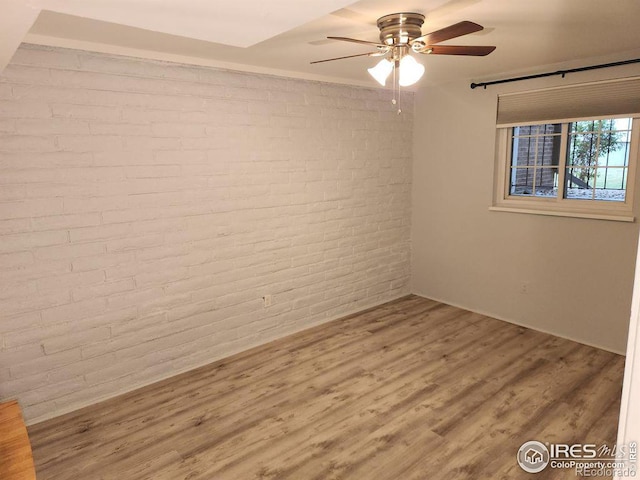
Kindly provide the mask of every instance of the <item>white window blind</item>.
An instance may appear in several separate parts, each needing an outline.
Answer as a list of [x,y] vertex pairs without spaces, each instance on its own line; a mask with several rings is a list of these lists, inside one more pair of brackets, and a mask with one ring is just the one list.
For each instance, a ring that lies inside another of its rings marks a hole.
[[548,123],[559,123],[584,119],[623,115],[631,117],[640,115],[640,76],[615,80],[572,85],[532,91],[498,95],[497,128]]

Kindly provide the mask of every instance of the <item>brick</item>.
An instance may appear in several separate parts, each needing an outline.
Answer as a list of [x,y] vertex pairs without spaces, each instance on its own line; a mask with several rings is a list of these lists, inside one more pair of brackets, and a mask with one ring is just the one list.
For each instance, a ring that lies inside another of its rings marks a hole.
[[0,100],[0,117],[5,118],[50,118],[52,115],[49,105],[43,102],[28,102],[8,101]]
[[105,252],[105,245],[102,243],[86,243],[82,244],[69,244],[38,248],[33,251],[36,258],[45,259],[53,259],[76,258],[95,255],[99,255]]
[[133,75],[145,77],[151,77],[168,78],[193,81],[198,79],[198,68],[160,62],[151,62],[149,61],[141,62],[137,59],[121,57],[117,58],[89,53],[85,54],[81,53],[79,55],[80,64],[84,69],[94,72],[98,72]]
[[[18,378],[52,370],[79,361],[81,357],[80,349],[75,349],[73,350],[68,350],[50,355],[44,355],[29,361],[10,365],[10,370],[12,377]],[[37,350],[41,350],[39,346]]]
[[167,313],[167,321],[172,322],[187,318],[193,317],[202,314],[206,314],[215,311],[216,305],[214,300],[211,300],[212,297],[207,297],[206,301],[193,302],[188,305],[177,306],[171,309]]
[[231,86],[226,86],[224,92],[224,96],[235,100],[253,100],[251,101],[261,100],[262,101],[271,100],[271,96],[268,90],[263,89],[251,88],[247,88]]
[[[53,277],[49,277],[39,278],[36,282],[40,291],[54,290],[59,289],[64,289],[95,284],[104,282],[105,278],[105,273],[101,270],[92,270],[87,272],[73,272]],[[74,298],[74,300],[80,300],[80,298]]]
[[46,276],[65,274],[71,270],[71,263],[67,260],[43,260],[35,261],[32,263],[23,265],[18,269],[12,269],[0,271],[0,282],[18,282],[37,279]]
[[150,235],[136,236],[129,236],[126,238],[115,240],[107,242],[107,250],[110,252],[121,252],[129,250],[135,250],[140,251],[145,248],[163,244],[164,236],[159,234],[148,234]]
[[108,211],[102,213],[102,219],[104,224],[127,222],[133,222],[160,219],[170,217],[180,217],[198,215],[208,213],[211,209],[205,204],[192,204],[188,205],[183,205],[152,208],[141,208],[116,211]]
[[96,90],[113,91],[113,84],[117,83],[118,91],[160,94],[199,95],[206,96],[211,93],[211,87],[197,83],[185,82],[177,82],[170,79],[141,77],[126,75],[112,75],[104,72],[98,73],[74,70],[61,70],[53,69],[51,73],[52,82],[56,84]]
[[0,365],[7,366],[12,370],[12,366],[32,361],[41,359],[44,357],[44,353],[39,345],[24,345],[26,346],[10,347],[0,351]]
[[182,190],[173,192],[143,193],[128,196],[131,208],[140,208],[164,205],[170,206],[184,204],[192,203],[191,196],[196,194]]
[[165,292],[165,296],[140,304],[138,307],[138,313],[142,316],[152,315],[158,313],[166,314],[168,310],[190,303],[192,300],[190,293],[178,294],[169,294]]
[[137,166],[127,167],[125,171],[127,178],[145,178],[168,177],[176,177],[180,175],[181,171],[180,166],[171,166],[167,165],[163,166],[156,165],[154,166]]
[[64,212],[70,214],[94,212],[100,212],[113,209],[127,208],[129,204],[129,199],[124,196],[107,196],[105,197],[66,197],[63,199],[64,205]]
[[127,279],[114,282],[106,282],[93,285],[87,285],[75,288],[70,292],[75,301],[84,300],[90,298],[100,298],[109,296],[118,293],[126,292],[134,290],[136,286],[133,279]]
[[120,334],[107,341],[97,342],[91,345],[85,345],[82,350],[83,358],[91,358],[112,352],[116,352],[124,350],[146,342],[151,342],[159,337],[166,336],[172,331],[176,330],[175,326],[170,325],[163,321],[163,317],[154,315],[140,321],[136,319],[131,322],[136,322],[137,328],[133,329],[130,325],[127,330],[120,330]]
[[[0,290],[0,299],[9,299],[13,298],[26,297],[38,294],[37,285],[34,281],[25,281],[23,282],[14,282],[10,284],[5,285],[4,284]],[[0,346],[1,348],[1,341]]]
[[52,102],[65,103],[93,103],[92,100],[94,97],[93,92],[85,91],[78,91],[77,89],[54,86],[39,86],[35,88],[31,85],[15,85],[12,87],[14,99],[28,102],[54,103]]
[[65,381],[52,383],[24,393],[20,396],[22,404],[26,407],[39,402],[41,398],[55,399],[62,396],[81,389],[87,385],[83,377],[79,376],[73,379]]
[[31,221],[32,228],[37,231],[56,230],[68,228],[84,227],[94,225],[99,225],[101,222],[101,217],[99,213],[90,213],[86,214],[70,214],[33,218]]
[[90,299],[82,301],[70,303],[42,310],[41,313],[43,323],[48,324],[76,321],[99,314],[104,312],[105,308],[105,299]]
[[[7,333],[5,340],[9,348],[36,343],[40,349],[40,344],[44,341],[51,338],[77,333],[80,327],[75,323],[66,323],[54,324],[50,326],[37,325],[33,324],[25,328]],[[135,309],[127,309],[93,317],[88,321],[83,321],[82,324],[83,331],[90,330],[97,328],[102,328],[114,322],[121,322],[136,317]],[[58,376],[63,376],[59,373]]]
[[34,264],[34,259],[32,252],[19,252],[17,253],[9,253],[0,255],[0,269],[14,268]]
[[146,272],[135,275],[135,281],[137,286],[144,287],[155,285],[162,285],[174,282],[188,277],[190,271],[187,266],[180,268],[169,268],[157,271],[150,272]]
[[90,126],[91,133],[95,135],[137,135],[148,136],[153,133],[151,127],[144,125],[121,123],[99,123],[93,122]]
[[17,315],[8,315],[0,314],[0,323],[4,332],[8,332],[26,329],[38,324],[41,320],[40,311]]
[[56,175],[57,175],[54,169],[22,169],[18,170],[5,170],[5,174],[0,182],[4,184],[18,184],[41,183],[47,182],[53,180]]
[[175,123],[154,123],[152,126],[152,130],[154,135],[162,137],[202,137],[206,135],[205,125],[201,124]]
[[131,306],[158,298],[163,295],[163,290],[158,287],[153,287],[141,290],[135,290],[131,292],[127,292],[120,294],[112,295],[107,298],[107,304],[110,309],[120,309]]
[[0,253],[14,252],[28,250],[38,247],[66,244],[68,241],[68,235],[66,231],[48,231],[50,232],[28,233],[13,235],[4,235],[0,243]]
[[93,163],[96,166],[116,166],[139,165],[153,165],[157,163],[154,159],[154,152],[150,150],[139,149],[139,150],[111,152],[96,152],[92,153]]
[[123,144],[121,137],[113,135],[61,135],[57,137],[57,142],[60,149],[64,151],[79,152],[109,152],[122,150]]
[[[7,84],[1,84],[0,82],[0,100],[11,99],[12,99],[13,95],[11,86]],[[6,78],[6,74],[4,71],[2,76]]]
[[25,328],[15,331],[10,331],[6,333],[4,337],[5,345],[9,348],[17,347],[25,345],[31,345],[36,344],[41,347],[41,341],[49,336],[53,336],[68,332],[70,329],[69,324],[60,324],[49,327],[44,327],[41,325],[35,325],[35,328]]
[[148,327],[158,325],[166,322],[166,315],[165,311],[160,313],[156,313],[148,316],[142,317],[136,315],[118,322],[111,325],[111,332],[113,338],[124,335],[136,333],[135,331],[144,329]]
[[[32,183],[42,181],[52,181],[58,167],[82,167],[92,164],[92,159],[90,154],[63,152],[40,152],[36,153],[17,152],[13,153],[6,153],[0,154],[0,165],[12,170],[6,172],[7,176],[11,177],[11,180],[2,179],[4,183]],[[40,194],[40,192],[34,192],[29,196],[46,196],[46,194]]]
[[207,153],[202,151],[166,150],[168,151],[158,151],[154,152],[154,163],[159,165],[168,164],[178,164],[182,165],[191,164],[201,164],[207,162]]
[[183,279],[170,284],[163,287],[164,292],[169,294],[189,292],[189,293],[209,287],[214,283],[214,276],[207,276],[191,277],[187,279]]
[[56,139],[52,137],[29,135],[0,135],[0,151],[5,152],[49,152],[57,150]]
[[46,355],[51,355],[50,354],[75,348],[83,345],[96,342],[110,338],[111,332],[109,327],[100,327],[78,332],[69,332],[64,335],[46,339],[43,343],[43,349]]
[[94,91],[92,97],[86,102],[92,104],[114,106],[123,106],[146,107],[153,109],[180,110],[199,110],[203,105],[205,100],[196,96],[174,95],[163,95],[155,93],[151,94],[141,93],[135,93],[112,91]]
[[37,324],[24,328],[6,333],[5,337],[5,341],[8,347],[13,347],[23,345],[36,344],[41,345],[44,341],[52,338],[75,334],[97,328],[107,327],[109,323],[121,318],[123,312],[113,312],[106,315],[101,315],[85,319],[80,324],[72,322],[60,323],[49,325]]
[[15,133],[16,131],[16,121],[14,120],[10,120],[0,119],[0,134],[5,133]]
[[226,84],[229,78],[229,73],[215,69],[199,69],[198,74],[198,80],[211,84],[221,86]]
[[70,242],[79,242],[104,239],[119,238],[126,236],[131,232],[132,228],[131,224],[116,224],[114,225],[100,225],[85,227],[81,226],[72,229],[69,233]]
[[112,266],[122,264],[128,264],[134,261],[134,254],[130,253],[109,253],[102,255],[92,256],[81,258],[74,258],[71,263],[73,271],[83,271],[101,269]]
[[149,124],[152,122],[170,122],[175,121],[176,112],[169,110],[155,110],[147,108],[131,108],[126,106],[122,108],[122,118],[125,122]]
[[54,118],[47,119],[20,119],[16,120],[15,127],[17,133],[23,135],[44,135],[67,134],[85,134],[89,133],[89,123],[82,121]]
[[51,104],[51,112],[54,117],[61,117],[92,120],[99,120],[107,122],[113,122],[121,119],[122,115],[122,109],[118,107],[112,107],[89,105],[65,104]]
[[157,150],[173,150],[181,148],[181,142],[179,137],[162,137],[140,136],[129,136],[127,137],[123,137],[124,146],[122,147],[127,151],[137,151],[146,149]]
[[78,377],[82,376],[87,373],[101,369],[106,365],[112,364],[116,359],[114,354],[111,353],[88,359],[83,358],[80,362],[63,366],[49,371],[46,376],[48,382],[53,383],[61,382]]
[[[184,352],[184,347],[182,344],[195,341],[201,339],[213,330],[210,324],[202,326],[176,332],[171,335],[160,336],[154,335],[156,337],[146,342],[136,343],[127,347],[118,349],[116,353],[117,358],[123,363],[114,365],[113,368],[104,369],[87,378],[89,382],[99,381],[99,379],[114,378],[123,372],[127,372],[132,370],[134,364],[138,366],[147,364],[152,365],[159,362],[177,357]],[[135,363],[130,361],[135,359]],[[129,364],[128,368],[124,365]]]

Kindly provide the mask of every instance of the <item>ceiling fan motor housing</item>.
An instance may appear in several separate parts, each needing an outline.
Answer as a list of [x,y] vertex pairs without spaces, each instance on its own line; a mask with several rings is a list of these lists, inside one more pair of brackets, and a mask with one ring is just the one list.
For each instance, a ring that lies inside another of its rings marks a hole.
[[425,19],[424,15],[417,13],[395,13],[378,18],[377,25],[380,30],[380,39],[381,43],[391,46],[408,45],[410,41],[421,36],[421,28]]

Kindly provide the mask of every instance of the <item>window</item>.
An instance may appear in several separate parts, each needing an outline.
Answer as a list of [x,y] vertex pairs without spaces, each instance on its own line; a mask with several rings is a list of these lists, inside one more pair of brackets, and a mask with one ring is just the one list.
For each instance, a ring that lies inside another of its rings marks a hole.
[[516,126],[502,129],[498,132],[499,148],[498,165],[503,188],[497,188],[494,210],[517,210],[535,213],[627,220],[633,220],[632,206],[633,172],[635,157],[632,153],[632,138],[638,137],[632,117],[582,120],[574,122]]
[[496,170],[494,197],[492,210],[630,221],[634,221],[633,198],[640,131],[640,77],[621,80],[569,86],[543,90],[502,95],[498,97]]
[[[512,127],[511,133],[510,195],[541,197],[559,197],[570,199],[613,201],[625,202],[629,166],[629,153],[632,118],[619,118],[572,122],[568,124],[550,124]],[[566,152],[562,150],[563,137],[567,136],[568,131]],[[560,168],[564,169],[564,182],[560,182]],[[559,184],[564,188],[558,189]]]

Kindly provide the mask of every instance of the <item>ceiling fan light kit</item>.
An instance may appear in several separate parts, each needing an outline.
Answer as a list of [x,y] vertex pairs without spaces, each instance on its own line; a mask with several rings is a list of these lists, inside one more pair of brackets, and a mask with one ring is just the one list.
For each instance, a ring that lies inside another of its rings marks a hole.
[[354,57],[367,56],[373,57],[380,56],[385,57],[375,66],[368,69],[369,74],[384,87],[390,74],[394,72],[394,98],[392,103],[396,105],[395,96],[396,88],[409,86],[414,84],[424,75],[425,67],[416,61],[410,53],[423,54],[477,56],[485,56],[495,50],[495,46],[477,46],[435,45],[441,42],[479,31],[483,29],[481,25],[468,21],[463,21],[433,32],[423,35],[421,29],[426,17],[419,13],[410,12],[386,15],[378,19],[377,24],[380,31],[379,42],[375,42],[344,37],[326,37],[330,39],[373,46],[377,49],[372,52],[311,62],[313,64]]
[[376,66],[368,69],[368,73],[382,86],[386,86],[386,81],[388,77],[394,68],[394,64],[390,61],[385,58],[381,60]]
[[399,66],[399,85],[405,87],[415,84],[424,75],[425,67],[417,62],[412,56],[406,55],[401,59]]

